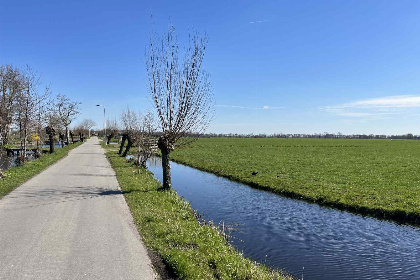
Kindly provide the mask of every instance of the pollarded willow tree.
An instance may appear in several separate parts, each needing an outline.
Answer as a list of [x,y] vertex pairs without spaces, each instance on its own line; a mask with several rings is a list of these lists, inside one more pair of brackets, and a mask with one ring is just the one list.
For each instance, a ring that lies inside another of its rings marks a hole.
[[118,135],[119,131],[120,130],[119,125],[116,119],[112,120],[107,119],[107,124],[106,126],[108,135],[106,135],[106,140],[108,145],[109,145],[111,140],[113,137]]
[[[136,131],[139,129],[139,117],[135,112],[131,110],[127,107],[128,108],[124,109],[121,115],[122,127],[122,138],[119,151],[118,154],[123,155],[121,156],[126,157],[132,146],[135,140]],[[128,141],[125,151],[123,153],[124,146],[126,141]]]
[[206,36],[195,33],[189,36],[189,45],[186,50],[183,61],[179,61],[179,50],[174,27],[172,25],[163,39],[159,39],[152,34],[148,51],[146,53],[146,68],[148,75],[150,93],[153,99],[162,134],[158,140],[158,146],[162,155],[163,181],[163,189],[171,189],[170,158],[170,154],[175,148],[175,144],[181,139],[187,137],[192,134],[199,135],[206,130],[213,115],[213,104],[210,84],[208,79],[208,75],[202,68],[202,64],[208,40]]
[[79,109],[80,102],[73,101],[68,98],[64,95],[57,95],[56,100],[54,105],[56,110],[56,113],[61,123],[65,128],[65,136],[67,144],[68,146],[69,142],[69,134],[70,132],[69,127],[73,120],[80,114]]

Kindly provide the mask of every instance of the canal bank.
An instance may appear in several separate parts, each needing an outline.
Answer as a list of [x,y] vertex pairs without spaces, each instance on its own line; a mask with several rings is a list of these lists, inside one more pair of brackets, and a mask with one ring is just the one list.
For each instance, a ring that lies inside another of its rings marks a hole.
[[272,270],[245,257],[226,242],[225,238],[214,226],[201,224],[197,222],[195,213],[188,203],[173,190],[163,192],[160,188],[160,183],[153,177],[151,173],[142,169],[138,170],[138,168],[116,153],[116,147],[108,147],[107,155],[116,173],[120,186],[133,215],[136,225],[147,247],[160,256],[168,269],[176,278],[185,279],[259,279],[291,279],[283,273],[277,270]]
[[[275,194],[251,188],[245,185],[182,165],[172,162],[171,167],[173,188],[190,203],[192,208],[198,211],[204,219],[233,226],[230,242],[247,257],[277,268],[282,268],[299,278],[310,279],[420,279],[420,252],[418,248],[420,241],[420,228],[393,223],[320,206],[312,203],[282,197]],[[160,159],[156,158],[149,162],[149,169],[155,174],[155,178],[161,180],[162,173]]]

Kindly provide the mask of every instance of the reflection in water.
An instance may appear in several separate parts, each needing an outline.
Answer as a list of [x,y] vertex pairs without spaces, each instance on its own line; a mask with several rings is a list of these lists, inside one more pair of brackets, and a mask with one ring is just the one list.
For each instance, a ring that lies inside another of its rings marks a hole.
[[[241,230],[231,232],[233,245],[244,252],[247,257],[287,271],[299,278],[314,279],[420,279],[420,228],[398,225],[394,223],[361,216],[279,196],[268,192],[257,190],[223,178],[175,163],[171,163],[172,183],[175,190],[187,200],[191,202],[191,206],[207,220],[213,220],[216,224],[220,221],[240,224]],[[162,179],[160,158],[149,161],[149,168],[158,180]]]
[[16,158],[15,156],[11,157],[8,157],[6,153],[6,151],[1,151],[0,149],[0,168],[1,170],[5,170],[10,168],[14,166],[16,166]]
[[[55,142],[54,145],[55,148],[62,148],[62,146],[61,142]],[[45,144],[40,146],[42,148],[48,148],[50,147],[49,144]]]
[[[16,152],[13,156],[7,156],[6,152],[1,152],[0,155],[0,169],[5,170],[14,167],[18,165],[18,156]],[[30,161],[35,160],[34,153],[33,151],[27,151],[27,155],[26,159]]]
[[[0,150],[0,169],[2,170],[6,170],[10,168],[14,167],[18,165],[18,156],[16,151],[15,151],[13,156],[8,157],[6,151],[2,150]],[[34,152],[28,149],[27,154],[27,160],[31,161],[35,159],[34,155],[33,157]],[[55,145],[54,145],[56,149],[62,147],[60,143],[55,143]],[[49,145],[40,145],[41,148],[49,148]]]

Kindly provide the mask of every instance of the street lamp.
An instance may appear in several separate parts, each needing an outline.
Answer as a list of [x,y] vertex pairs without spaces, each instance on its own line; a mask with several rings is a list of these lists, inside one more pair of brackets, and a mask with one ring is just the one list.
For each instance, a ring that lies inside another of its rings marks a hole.
[[106,125],[105,110],[105,106],[103,105],[99,105],[99,104],[95,106],[102,107],[104,108],[104,127],[103,125],[104,129],[104,138],[105,144],[107,144],[106,135]]

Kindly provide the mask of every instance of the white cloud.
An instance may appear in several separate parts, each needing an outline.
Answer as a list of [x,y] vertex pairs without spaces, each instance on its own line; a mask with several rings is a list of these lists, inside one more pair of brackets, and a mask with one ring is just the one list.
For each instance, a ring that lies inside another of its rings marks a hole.
[[244,106],[230,105],[216,105],[216,107],[231,108],[245,109],[260,110],[271,110],[278,109],[282,109],[285,107],[275,107],[264,105],[266,106],[260,107],[248,107]]
[[250,21],[249,24],[261,23],[270,21],[272,20],[259,20],[255,21]]
[[327,106],[319,108],[320,110],[344,117],[357,118],[365,118],[370,119],[387,118],[391,115],[412,113],[413,109],[420,108],[420,96],[410,95],[402,95],[398,96],[389,96],[385,97],[361,100],[356,101],[333,106]]
[[260,109],[267,110],[280,109],[284,109],[284,107],[276,107],[268,106],[264,106]]
[[341,116],[354,117],[371,117],[375,115],[370,113],[356,112],[341,112],[340,114]]
[[371,108],[375,109],[382,108],[407,108],[420,107],[420,96],[408,95],[401,95],[399,96],[391,96],[379,98],[369,99],[357,101],[341,105],[342,107],[353,108]]

